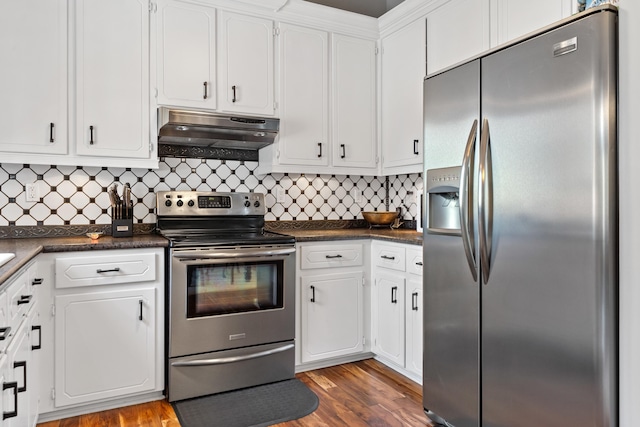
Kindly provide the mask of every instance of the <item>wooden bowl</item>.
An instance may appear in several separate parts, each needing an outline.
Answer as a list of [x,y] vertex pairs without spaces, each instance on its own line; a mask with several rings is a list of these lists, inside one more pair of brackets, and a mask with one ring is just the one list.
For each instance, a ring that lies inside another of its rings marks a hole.
[[394,222],[398,215],[398,212],[394,211],[363,211],[362,214],[365,220],[372,226],[390,226]]

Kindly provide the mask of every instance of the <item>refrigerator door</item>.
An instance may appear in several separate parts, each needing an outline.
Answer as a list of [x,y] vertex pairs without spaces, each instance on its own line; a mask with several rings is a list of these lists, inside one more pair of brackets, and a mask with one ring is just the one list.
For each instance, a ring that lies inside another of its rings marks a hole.
[[[424,229],[424,335],[423,398],[424,408],[456,427],[478,427],[479,397],[479,285],[473,278],[460,235],[435,234]],[[474,123],[479,118],[480,94],[480,78],[479,61],[475,61],[444,73],[426,79],[424,87],[425,143],[425,167],[431,169],[461,165]],[[477,242],[477,233],[472,227],[468,231],[472,242]],[[476,244],[472,243],[474,256],[477,251]],[[425,182],[425,189],[430,187]]]
[[[489,168],[485,202],[486,214],[480,221],[492,222],[493,228],[487,284],[482,284],[482,427],[587,426],[612,427],[617,425],[616,382],[617,221],[616,204],[616,15],[602,11],[482,59],[482,117],[487,120]],[[427,336],[424,348],[431,345]]]

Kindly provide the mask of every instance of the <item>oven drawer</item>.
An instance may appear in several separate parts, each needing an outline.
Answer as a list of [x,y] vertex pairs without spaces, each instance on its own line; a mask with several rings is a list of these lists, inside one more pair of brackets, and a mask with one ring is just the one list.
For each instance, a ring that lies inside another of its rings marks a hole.
[[62,257],[55,260],[56,288],[73,288],[78,287],[106,285],[152,281],[156,280],[156,258],[154,253],[129,253],[125,251],[117,251],[117,253],[92,256],[72,257]]
[[360,266],[363,265],[363,248],[362,244],[351,244],[313,245],[300,245],[300,269],[306,269],[340,267]]
[[295,373],[294,362],[294,341],[289,341],[276,343],[208,353],[169,359],[168,400],[173,401],[227,391],[294,378]]

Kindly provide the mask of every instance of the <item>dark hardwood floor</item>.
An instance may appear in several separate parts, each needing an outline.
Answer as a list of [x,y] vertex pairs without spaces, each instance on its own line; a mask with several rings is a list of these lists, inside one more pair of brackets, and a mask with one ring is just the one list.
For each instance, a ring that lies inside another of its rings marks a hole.
[[[320,427],[391,426],[431,426],[422,409],[421,386],[372,359],[301,373],[296,376],[316,393],[320,402],[318,409],[306,417],[276,425],[280,427],[299,427],[316,426]],[[164,400],[150,403],[130,406],[102,412],[38,424],[39,427],[179,427],[180,425],[170,404]]]

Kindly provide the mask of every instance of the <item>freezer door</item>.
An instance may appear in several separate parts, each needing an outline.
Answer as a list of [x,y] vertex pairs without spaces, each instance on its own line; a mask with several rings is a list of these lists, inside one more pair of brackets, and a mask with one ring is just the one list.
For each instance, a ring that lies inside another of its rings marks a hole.
[[612,427],[617,425],[616,380],[617,223],[616,202],[616,15],[610,12],[600,12],[482,59],[482,114],[488,125],[487,131],[490,157],[486,176],[487,216],[480,219],[493,224],[488,281],[482,287],[482,427],[586,426]]
[[[460,235],[433,234],[425,228],[424,241],[424,339],[423,398],[424,408],[457,427],[478,427],[479,397],[479,286],[472,275]],[[461,165],[473,125],[479,116],[479,88],[480,82],[479,61],[475,61],[426,80],[424,88],[425,140],[425,165],[430,169]],[[468,231],[472,242],[477,242],[476,231],[472,227]],[[477,251],[476,245],[471,243],[473,257]],[[472,142],[478,135],[471,135]]]

